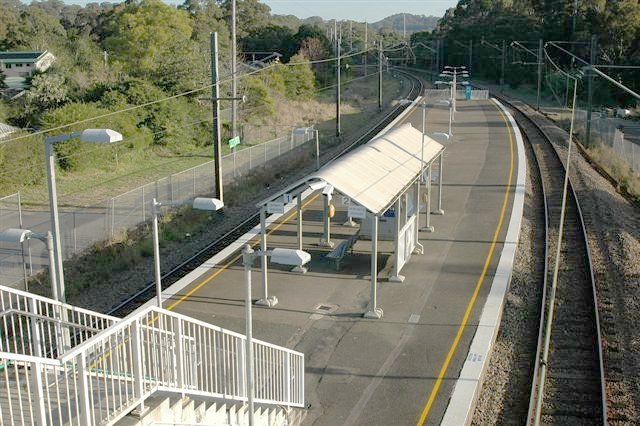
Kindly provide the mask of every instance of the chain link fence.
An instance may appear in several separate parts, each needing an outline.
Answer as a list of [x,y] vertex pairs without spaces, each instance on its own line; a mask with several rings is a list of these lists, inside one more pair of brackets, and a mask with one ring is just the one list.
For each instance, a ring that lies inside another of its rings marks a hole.
[[[215,173],[214,160],[171,175],[89,207],[74,208],[73,210],[61,209],[59,214],[62,252],[65,260],[101,241],[109,241],[152,218],[151,203],[153,198],[165,203],[186,203],[196,197],[215,194]],[[258,145],[250,146],[222,157],[223,183],[229,184],[247,175],[252,171],[283,155],[302,149],[308,142],[315,139],[315,132],[294,133]],[[22,245],[0,241],[0,284],[25,289],[27,277],[48,266],[47,254],[44,246],[37,241],[31,245],[27,242]],[[49,211],[21,211],[19,193],[0,199],[0,231],[10,228],[23,228],[38,232],[47,232],[50,228]]]

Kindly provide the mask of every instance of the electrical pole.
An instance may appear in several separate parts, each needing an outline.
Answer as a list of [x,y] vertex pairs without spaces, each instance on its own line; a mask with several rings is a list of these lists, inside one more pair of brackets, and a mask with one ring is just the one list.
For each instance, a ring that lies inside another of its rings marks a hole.
[[[594,74],[591,67],[588,71],[588,81],[587,79],[588,87],[587,112],[586,133],[586,145],[590,146],[591,127],[592,121],[593,97],[593,80]],[[592,66],[596,63],[597,57],[597,36],[593,34],[591,38],[590,57],[590,65]]]
[[341,136],[341,123],[340,119],[341,113],[340,114],[341,100],[341,63],[340,53],[341,47],[341,37],[337,37],[336,42],[337,59],[336,61],[337,65],[336,70],[337,79],[336,90],[336,136],[339,137]]
[[368,73],[367,68],[368,48],[368,25],[366,21],[365,22],[365,26],[364,45],[365,52],[364,55],[364,76],[366,77]]
[[[440,39],[436,39],[436,68],[435,72],[437,76],[438,75],[440,71]],[[432,73],[432,79],[431,79],[433,82],[433,75]]]
[[500,82],[501,86],[501,90],[502,94],[504,92],[505,74],[506,48],[506,42],[507,41],[503,40],[502,45],[501,66],[501,77]]
[[383,85],[382,76],[383,56],[382,43],[382,39],[380,39],[379,42],[379,69],[378,96],[378,100],[379,110],[382,111],[382,83]]
[[573,7],[572,26],[572,37],[575,38],[576,27],[578,8],[578,0],[574,0],[573,3]]
[[[232,33],[231,54],[231,71],[232,75],[231,90],[231,98],[237,98],[237,86],[236,63],[236,58],[237,54],[236,49],[236,0],[232,0],[231,4],[232,8],[232,18],[231,29]],[[231,117],[232,124],[231,129],[231,138],[237,136],[237,105],[236,100],[232,100]]]
[[353,49],[353,23],[350,19],[349,21],[349,33],[350,47],[350,51],[354,50]]
[[473,42],[471,39],[469,42],[469,62],[468,69],[470,75],[471,73],[472,65],[472,61],[473,55],[472,57]]
[[212,93],[213,135],[214,151],[215,177],[215,189],[216,197],[223,202],[222,170],[221,169],[222,162],[221,133],[221,129],[219,117],[219,103],[218,99],[219,95],[218,70],[218,36],[217,32],[210,33],[211,55],[211,71]]
[[406,14],[403,13],[403,39],[406,40]]
[[542,69],[544,61],[543,40],[539,38],[538,55],[538,69],[537,92],[537,110],[540,111],[541,96],[542,76]]

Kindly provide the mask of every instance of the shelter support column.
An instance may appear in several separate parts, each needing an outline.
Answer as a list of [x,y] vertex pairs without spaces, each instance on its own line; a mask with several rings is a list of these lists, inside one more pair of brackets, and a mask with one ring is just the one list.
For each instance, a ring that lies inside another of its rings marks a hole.
[[324,220],[323,218],[324,226],[324,233],[319,245],[322,247],[326,247],[333,248],[335,244],[331,241],[330,234],[330,228],[331,220],[329,216],[329,209],[330,197],[326,195],[323,196],[324,200]]
[[427,191],[426,196],[427,201],[426,204],[425,217],[426,215],[426,225],[422,230],[426,232],[434,232],[434,228],[430,222],[431,209],[432,187],[432,163],[430,163],[427,170],[428,170],[426,182]]
[[441,151],[439,158],[439,174],[438,197],[438,206],[437,210],[434,211],[433,214],[440,215],[444,215],[444,211],[442,208],[442,194],[443,172],[443,163],[444,151]]
[[394,257],[393,272],[389,279],[390,282],[397,282],[401,283],[405,281],[405,277],[399,274],[400,264],[400,232],[404,223],[401,219],[401,214],[406,214],[401,204],[404,196],[400,196],[396,201],[395,208],[395,221],[394,246]]
[[420,176],[416,181],[415,194],[415,212],[416,216],[415,233],[415,246],[412,254],[424,254],[424,249],[423,245],[419,241],[420,219],[420,192],[421,194],[420,187],[421,184],[422,170]]
[[[297,236],[298,250],[302,250],[303,244],[303,231],[302,226],[303,220],[302,197],[302,193],[297,194]],[[292,269],[293,272],[305,273],[307,272],[307,268],[303,266],[297,266]]]
[[263,288],[263,293],[261,298],[256,301],[256,305],[271,307],[276,305],[278,302],[277,297],[268,295],[268,285],[267,264],[268,260],[264,253],[267,251],[267,240],[266,217],[266,207],[262,206],[260,213],[261,237],[261,250],[263,254],[260,256],[261,262],[261,269]]
[[371,319],[380,319],[383,315],[382,309],[377,307],[377,257],[378,221],[378,217],[374,214],[372,218],[372,250],[371,257],[371,289],[369,310],[365,313],[364,317]]

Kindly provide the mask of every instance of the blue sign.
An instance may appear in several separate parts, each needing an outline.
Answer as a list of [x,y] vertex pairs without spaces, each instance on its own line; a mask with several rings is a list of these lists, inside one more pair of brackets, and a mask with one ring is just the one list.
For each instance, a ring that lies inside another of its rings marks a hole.
[[465,89],[466,89],[465,94],[465,99],[467,100],[471,100],[472,92],[472,87],[469,85],[467,85]]

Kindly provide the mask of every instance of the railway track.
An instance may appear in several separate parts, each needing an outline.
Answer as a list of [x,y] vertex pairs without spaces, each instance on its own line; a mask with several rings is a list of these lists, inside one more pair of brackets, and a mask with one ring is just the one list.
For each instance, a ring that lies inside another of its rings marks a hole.
[[[607,424],[607,410],[602,352],[602,340],[598,310],[596,285],[584,221],[575,191],[569,182],[560,264],[550,337],[549,357],[546,363],[546,376],[544,380],[540,418],[543,424]],[[549,301],[553,295],[549,287],[557,243],[565,168],[558,153],[543,129],[524,112],[525,106],[521,102],[501,100],[513,108],[514,116],[531,147],[541,178],[541,188],[545,201],[546,242],[545,247],[545,270],[540,311],[540,326],[535,357],[528,417],[529,422],[535,417],[536,405],[540,390],[538,384],[542,371],[542,357],[545,334],[544,324],[550,312]]]
[[[235,227],[178,265],[162,275],[162,289],[167,288],[223,249],[259,224],[259,211],[256,211]],[[395,119],[407,106],[399,104],[363,134],[345,147],[341,146],[324,157],[323,165],[365,143]],[[150,282],[134,294],[121,301],[110,309],[107,314],[121,317],[125,316],[155,296],[155,282]],[[402,70],[394,70],[399,74],[403,75],[412,85],[407,98],[414,100],[423,92],[423,83],[421,79],[412,74]]]

